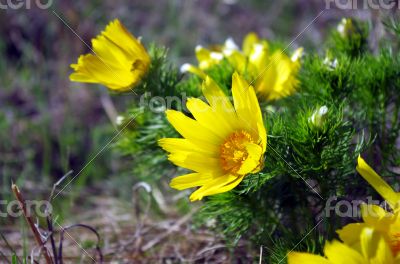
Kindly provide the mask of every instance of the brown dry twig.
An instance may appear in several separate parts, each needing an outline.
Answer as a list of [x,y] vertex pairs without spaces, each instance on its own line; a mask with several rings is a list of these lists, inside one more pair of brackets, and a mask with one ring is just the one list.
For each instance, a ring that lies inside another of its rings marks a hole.
[[23,212],[24,217],[26,220],[31,230],[38,245],[43,252],[43,254],[45,258],[47,264],[53,264],[53,261],[47,249],[47,248],[42,240],[40,232],[38,228],[35,224],[33,218],[32,220],[32,216],[28,214],[26,203],[18,187],[14,184],[12,184],[12,190],[16,199],[17,199]]

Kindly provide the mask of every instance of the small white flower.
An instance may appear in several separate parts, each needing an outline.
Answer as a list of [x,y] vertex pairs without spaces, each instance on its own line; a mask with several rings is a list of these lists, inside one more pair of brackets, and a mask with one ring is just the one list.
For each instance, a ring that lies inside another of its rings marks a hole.
[[228,38],[225,42],[224,48],[227,50],[239,50],[239,48],[233,39],[234,38],[229,37],[231,38]]
[[115,121],[117,126],[121,126],[124,122],[125,121],[125,117],[120,115],[116,117],[116,121]]
[[187,63],[183,64],[180,68],[180,71],[181,73],[185,73],[189,71],[189,70],[192,66],[191,64]]
[[338,67],[338,63],[339,63],[337,59],[336,58],[334,59],[333,60],[327,57],[326,57],[323,62],[323,64],[327,66],[329,68],[327,69],[333,70],[337,68]]
[[340,23],[337,27],[337,31],[339,32],[341,36],[345,36],[345,25],[342,23]]
[[291,59],[293,62],[297,62],[298,60],[302,58],[304,51],[304,49],[302,48],[300,48],[296,50],[292,56]]
[[196,53],[197,52],[203,49],[203,46],[199,45],[198,44],[195,48]]
[[223,60],[224,57],[222,53],[218,52],[211,52],[210,55],[211,58],[215,60],[219,61]]
[[254,50],[253,57],[257,58],[257,57],[261,56],[261,55],[264,51],[265,50],[265,46],[261,44],[257,44],[259,43],[255,44],[254,43],[253,48]]

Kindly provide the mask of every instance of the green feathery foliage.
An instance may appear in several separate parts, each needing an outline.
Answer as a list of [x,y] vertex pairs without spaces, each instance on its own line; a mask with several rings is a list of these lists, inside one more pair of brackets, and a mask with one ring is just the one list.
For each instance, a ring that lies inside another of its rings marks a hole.
[[[197,216],[198,223],[216,222],[215,230],[224,234],[228,242],[233,245],[242,237],[271,249],[267,263],[279,263],[291,249],[320,253],[323,247],[323,238],[336,238],[335,230],[348,220],[326,215],[325,206],[331,197],[337,197],[337,201],[344,199],[362,197],[374,193],[355,171],[357,156],[361,154],[384,176],[396,174],[390,169],[400,165],[399,141],[400,125],[400,54],[390,47],[382,47],[378,53],[374,54],[368,50],[368,25],[350,20],[342,31],[333,30],[323,52],[328,56],[322,56],[309,52],[302,60],[302,65],[299,77],[298,93],[275,102],[260,102],[268,135],[268,144],[262,171],[246,177],[238,187],[229,192],[205,198],[200,212]],[[201,97],[201,80],[195,76],[182,77],[174,68],[167,63],[165,50],[152,48],[153,61],[151,71],[141,87],[147,93],[142,99],[148,103],[133,105],[125,114],[125,122],[136,116],[134,123],[116,145],[122,153],[131,157],[133,169],[139,180],[155,183],[184,173],[170,164],[165,154],[157,145],[157,139],[178,136],[166,120],[163,111],[167,108],[185,110],[184,101],[165,105],[169,96]],[[232,67],[226,61],[208,70],[208,74],[230,94]],[[398,34],[398,24],[392,24],[392,30]],[[308,234],[307,239],[301,240],[301,234]],[[159,97],[159,106],[154,100],[154,95]],[[313,229],[318,222],[318,227]]]

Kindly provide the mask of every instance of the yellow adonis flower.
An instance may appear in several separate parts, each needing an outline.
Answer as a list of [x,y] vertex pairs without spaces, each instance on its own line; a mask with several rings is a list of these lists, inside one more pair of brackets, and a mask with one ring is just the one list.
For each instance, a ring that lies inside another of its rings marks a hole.
[[159,140],[159,144],[165,151],[169,152],[169,160],[176,165],[194,171],[192,173],[174,178],[171,182],[171,187],[180,190],[196,187],[200,187],[189,197],[191,201],[201,200],[205,196],[226,192],[236,187],[247,174],[255,173],[261,170],[263,165],[263,156],[266,150],[267,138],[261,112],[254,89],[236,73],[232,75],[232,86],[233,104],[216,83],[207,76],[203,83],[202,91],[208,103],[196,98],[190,98],[187,102],[187,107],[195,119],[193,119],[180,112],[167,109],[166,114],[168,120],[172,125],[184,138],[167,138]]
[[270,54],[267,42],[259,39],[257,35],[251,32],[245,39],[243,45],[243,51],[247,59],[247,66],[243,66],[243,62],[240,62],[239,56],[232,52],[232,57],[229,61],[235,61],[237,64],[236,68],[245,68],[245,71],[254,82],[254,84],[257,94],[262,98],[268,101],[280,99],[295,93],[298,84],[297,75],[300,69],[300,59],[303,52],[302,48],[297,49],[290,59],[282,50],[277,50]]
[[117,18],[109,24],[103,32],[92,41],[92,45],[94,54],[88,54],[80,56],[77,63],[70,66],[75,70],[70,76],[70,81],[89,83],[99,83],[104,85],[110,89],[121,92],[130,90],[140,82],[149,69],[150,62],[150,58],[146,50],[143,46],[123,25]]
[[389,246],[381,233],[371,228],[362,229],[358,238],[360,244],[358,249],[337,241],[329,242],[325,245],[324,252],[326,258],[321,256],[307,253],[292,252],[288,254],[288,263],[291,264],[400,264],[400,258],[393,256]]
[[369,184],[371,184],[374,188],[388,203],[394,212],[388,212],[382,208],[376,205],[363,205],[361,211],[364,223],[349,224],[342,229],[337,231],[342,241],[351,246],[357,246],[362,242],[358,239],[361,231],[364,227],[372,228],[382,233],[389,245],[394,255],[400,257],[400,194],[395,192],[364,160],[359,156],[357,170]]
[[372,185],[377,192],[385,199],[392,208],[393,212],[389,212],[378,206],[374,205],[363,205],[361,209],[362,217],[364,222],[346,225],[343,229],[337,231],[343,243],[338,242],[328,243],[325,249],[326,259],[320,256],[304,253],[290,253],[288,257],[290,264],[304,263],[307,264],[317,263],[322,264],[356,263],[385,264],[400,264],[400,193],[396,193],[360,156],[358,160],[357,170],[368,183]]
[[291,58],[286,55],[283,51],[277,50],[271,54],[269,50],[269,45],[266,40],[262,40],[254,33],[250,33],[245,38],[242,45],[242,50],[239,49],[232,39],[228,39],[223,46],[215,46],[210,50],[200,47],[196,47],[196,56],[200,67],[197,67],[189,64],[185,64],[181,67],[183,72],[190,72],[195,74],[202,78],[206,76],[204,71],[226,59],[233,67],[236,71],[254,81],[254,86],[256,91],[260,98],[268,101],[275,100],[288,96],[294,93],[298,84],[297,75],[300,69],[300,59],[303,52],[303,48],[297,49]]

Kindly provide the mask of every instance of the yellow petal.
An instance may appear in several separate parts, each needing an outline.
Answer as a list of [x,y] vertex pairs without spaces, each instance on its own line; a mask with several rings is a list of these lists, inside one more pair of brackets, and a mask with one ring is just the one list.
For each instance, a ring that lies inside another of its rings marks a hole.
[[257,123],[257,128],[259,137],[261,141],[262,142],[260,142],[263,149],[263,154],[266,150],[267,142],[267,136],[266,129],[263,122],[261,123]]
[[123,25],[118,19],[116,19],[110,23],[102,33],[103,35],[116,44],[121,47],[124,51],[132,56],[137,56],[146,60],[150,60],[145,48],[143,46]]
[[197,172],[208,173],[217,173],[221,174],[222,172],[220,164],[220,159],[218,158],[207,156],[203,154],[194,152],[177,152],[169,155],[168,158],[171,162],[178,166]]
[[245,55],[238,50],[237,50],[227,49],[229,50],[224,50],[224,55],[227,59],[230,64],[235,70],[241,72],[245,72],[248,62],[247,64],[247,59]]
[[[258,135],[259,139],[260,139],[263,150],[263,154],[265,152],[267,144],[267,136],[266,129],[264,125],[264,122],[262,114],[258,100],[255,92],[252,86],[248,90],[249,106],[250,110],[253,114],[254,121],[252,122],[255,122],[254,126],[257,127]],[[253,130],[255,129],[253,126]]]
[[354,224],[349,224],[345,226],[341,229],[336,231],[336,232],[339,236],[340,239],[346,244],[353,247],[358,244],[359,244],[360,236],[363,229],[367,227],[367,225],[363,223],[352,223]]
[[360,238],[362,254],[368,259],[371,259],[375,257],[377,248],[377,244],[378,240],[377,237],[377,233],[371,228],[364,228],[361,233]]
[[183,137],[200,144],[204,144],[208,147],[212,147],[212,145],[219,146],[223,142],[224,138],[221,138],[214,133],[208,129],[204,127],[198,122],[186,116],[182,113],[174,110],[167,110],[166,115],[168,120],[171,124]]
[[377,250],[376,248],[377,256],[371,262],[371,263],[382,264],[387,264],[394,263],[394,257],[391,250],[389,246],[383,237],[380,237],[378,243]]
[[207,196],[216,194],[226,192],[236,187],[242,180],[244,176],[238,177],[239,176],[229,175],[222,175],[220,176],[215,176],[215,178],[211,181],[204,185],[193,193],[190,197],[190,199],[192,202],[197,200],[201,200],[204,196]]
[[70,81],[93,83],[100,83],[112,89],[121,90],[127,90],[135,80],[131,73],[122,68],[109,65],[102,61],[96,56],[91,54],[86,54],[88,55],[81,56],[78,61],[78,64],[72,64],[71,67],[76,71],[70,75]]
[[251,133],[254,137],[259,139],[263,149],[263,152],[265,152],[267,143],[267,137],[265,128],[259,103],[253,87],[248,84],[238,73],[234,73],[232,80],[232,91],[234,102],[235,108],[240,122],[246,125],[246,130]]
[[180,190],[201,186],[212,180],[213,178],[212,174],[192,173],[190,174],[183,175],[175,178],[171,180],[170,186],[175,189]]
[[183,64],[181,67],[181,72],[186,73],[184,72],[189,72],[196,75],[202,79],[205,79],[206,77],[206,75],[201,69],[190,64]]
[[257,172],[260,168],[260,160],[262,156],[263,152],[262,148],[257,144],[248,143],[247,145],[246,143],[246,149],[248,153],[248,157],[247,158],[242,164],[238,172],[237,173],[241,175],[244,175]]
[[355,250],[337,241],[332,241],[334,242],[327,242],[324,249],[326,257],[334,264],[366,264],[368,263],[362,255]]
[[254,135],[256,131],[257,125],[257,121],[259,113],[257,111],[253,113],[251,110],[257,109],[258,104],[252,109],[250,108],[249,89],[253,89],[238,73],[234,73],[232,77],[232,92],[235,109],[238,117],[241,122],[245,124],[248,131]]
[[[253,45],[251,53],[249,56],[249,65],[250,63],[249,69],[250,73],[253,69],[253,71],[257,71],[257,75],[253,77],[258,77],[263,74],[264,69],[269,66],[268,63],[269,61],[268,46],[262,43],[258,43]],[[252,66],[253,68],[250,67]]]
[[213,156],[217,157],[218,155],[218,147],[216,146],[212,148],[208,148],[204,145],[197,145],[191,142],[187,139],[179,138],[163,138],[158,141],[159,146],[163,148],[166,151],[170,153],[185,152],[196,152],[204,154],[208,156]]
[[194,117],[200,124],[208,129],[220,137],[224,139],[230,135],[234,130],[235,128],[231,127],[229,123],[225,119],[225,115],[220,112],[218,112],[203,101],[199,99],[195,98],[189,98],[187,102],[187,107]]
[[361,249],[363,254],[366,259],[370,260],[370,263],[379,264],[389,264],[393,262],[393,256],[391,250],[382,235],[378,232],[371,228],[364,228],[361,234],[360,241],[361,239]]
[[129,70],[132,66],[132,62],[136,59],[131,57],[119,46],[104,36],[102,34],[96,38],[92,40],[92,46],[96,56],[106,64],[111,66],[118,67]]
[[206,77],[206,79],[203,83],[202,87],[203,95],[206,97],[207,101],[215,112],[224,117],[226,121],[232,128],[239,129],[241,125],[237,118],[236,112],[229,99],[220,88],[210,77]]
[[253,32],[252,32],[248,34],[247,34],[243,41],[242,49],[245,55],[248,56],[250,53],[252,49],[253,45],[259,42],[259,38],[257,34]]
[[255,81],[255,87],[258,95],[268,101],[273,100],[274,100],[281,97],[280,96],[276,91],[277,81],[278,75],[277,70],[275,65],[276,63],[274,60],[270,59],[268,63],[257,76],[257,78]]
[[368,225],[380,227],[383,229],[388,227],[389,225],[393,223],[394,219],[393,214],[386,211],[382,208],[376,205],[370,205],[362,204],[361,207],[361,211],[362,217],[365,223],[369,224]]
[[204,60],[208,60],[210,57],[210,53],[212,52],[199,45],[195,48],[195,52],[197,59],[199,62]]
[[385,199],[394,210],[400,208],[400,195],[395,192],[373,169],[367,164],[360,155],[358,158],[358,164],[356,169],[367,182]]
[[210,188],[202,194],[205,196],[208,196],[217,194],[227,192],[233,189],[238,185],[239,185],[245,176],[234,176],[237,178],[232,181],[228,183],[221,187],[215,188]]
[[333,264],[333,263],[324,258],[320,256],[307,253],[293,252],[292,252],[288,254],[288,264]]

